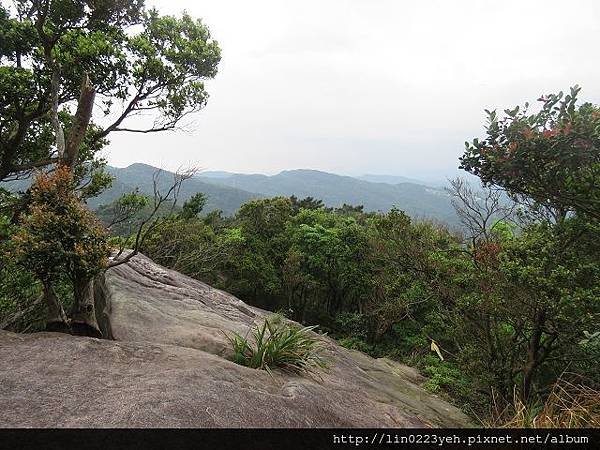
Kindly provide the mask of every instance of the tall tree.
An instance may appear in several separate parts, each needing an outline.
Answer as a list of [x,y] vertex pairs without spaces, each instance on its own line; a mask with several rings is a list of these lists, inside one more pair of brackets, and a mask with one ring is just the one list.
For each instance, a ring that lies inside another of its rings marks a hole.
[[[95,158],[95,153],[105,145],[107,136],[114,132],[153,133],[177,128],[185,116],[204,107],[208,97],[203,81],[215,77],[220,56],[220,49],[202,22],[185,14],[180,18],[159,15],[156,10],[145,11],[143,0],[16,0],[11,4],[3,1],[0,6],[0,181],[28,176],[35,169],[64,167],[73,174],[73,183],[68,184],[73,190],[80,189],[80,199],[96,193],[109,182],[97,170],[102,167]],[[94,319],[90,271],[75,271],[73,282],[74,294],[73,319],[93,333],[99,331]],[[145,128],[137,128],[130,119],[142,113],[155,115],[154,124]],[[26,195],[21,206],[26,218],[31,216],[31,195]],[[104,126],[91,122],[95,111],[102,113]],[[80,180],[87,175],[88,179],[82,185]]]
[[[588,103],[577,105],[577,98],[580,88],[575,85],[567,96],[560,94],[543,96],[538,100],[543,104],[537,113],[529,114],[528,106],[505,110],[505,116],[500,118],[495,111],[488,111],[487,138],[467,143],[460,167],[478,176],[486,185],[500,187],[524,207],[533,209],[534,221],[525,225],[519,238],[500,239],[496,242],[480,242],[474,253],[474,274],[480,283],[479,292],[464,297],[468,302],[458,304],[468,319],[476,325],[471,335],[485,344],[478,347],[487,349],[489,367],[496,367],[497,385],[504,386],[506,395],[518,383],[521,396],[527,400],[547,387],[550,373],[560,374],[569,365],[576,365],[582,362],[580,341],[588,330],[597,328],[600,311],[598,299],[598,226],[600,215],[600,109]],[[469,196],[458,195],[462,211],[474,211]]]

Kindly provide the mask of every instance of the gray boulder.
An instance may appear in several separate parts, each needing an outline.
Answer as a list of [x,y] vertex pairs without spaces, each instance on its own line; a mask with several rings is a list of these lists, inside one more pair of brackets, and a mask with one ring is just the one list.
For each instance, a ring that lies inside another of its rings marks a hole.
[[6,427],[440,427],[468,427],[468,418],[459,410],[420,387],[423,379],[415,370],[387,359],[377,359],[341,347],[325,336],[325,357],[331,368],[317,376],[300,376],[274,372],[272,377],[264,371],[239,366],[228,359],[231,353],[226,334],[233,332],[246,334],[249,328],[262,322],[270,313],[247,305],[231,295],[156,264],[139,254],[127,264],[110,270],[96,285],[96,301],[103,334],[115,340],[102,340],[55,333],[16,334],[0,330],[0,425]]

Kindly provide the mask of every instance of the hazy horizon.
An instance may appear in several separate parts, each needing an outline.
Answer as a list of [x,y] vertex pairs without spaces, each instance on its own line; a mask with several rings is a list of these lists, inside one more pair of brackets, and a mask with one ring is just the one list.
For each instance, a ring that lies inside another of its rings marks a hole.
[[297,168],[318,170],[352,176],[367,174],[402,176],[427,180],[455,176],[465,141],[483,135],[484,108],[501,110],[528,101],[532,104],[542,94],[564,90],[575,84],[582,85],[581,99],[600,104],[599,67],[592,56],[600,34],[600,3],[587,0],[569,2],[543,1],[490,3],[471,0],[458,3],[427,0],[416,3],[357,0],[286,2],[268,1],[154,0],[146,2],[166,14],[179,14],[184,10],[205,22],[223,50],[217,78],[206,83],[210,96],[207,107],[188,123],[187,131],[147,135],[114,133],[105,154],[110,164],[120,168],[138,161],[172,170],[185,165],[197,165],[206,170],[272,174]]
[[[336,175],[356,178],[367,177],[395,177],[404,178],[417,182],[440,183],[444,184],[447,179],[457,176],[472,178],[477,178],[468,173],[457,169],[454,173],[443,174],[439,175],[409,176],[401,174],[389,173],[372,173],[368,172],[344,173],[333,170],[326,170],[308,167],[295,167],[272,171],[248,171],[244,172],[238,171],[222,170],[217,168],[209,169],[202,167],[195,167],[199,170],[195,175],[202,176],[203,174],[218,173],[225,173],[233,175],[261,175],[272,176],[280,174],[283,172],[304,170],[309,171],[316,171]],[[190,166],[184,164],[176,167],[167,167],[164,165],[155,165],[142,161],[138,161],[122,165],[112,164],[109,161],[109,166],[121,169],[137,164],[143,164],[165,170],[172,171],[189,168]]]

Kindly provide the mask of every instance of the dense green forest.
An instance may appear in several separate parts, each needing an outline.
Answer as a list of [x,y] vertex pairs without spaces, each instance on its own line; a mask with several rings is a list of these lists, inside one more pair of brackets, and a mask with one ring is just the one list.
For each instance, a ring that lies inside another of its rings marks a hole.
[[[415,220],[397,208],[385,213],[366,212],[363,204],[328,208],[320,198],[283,196],[248,201],[230,218],[216,210],[204,215],[207,198],[201,191],[180,203],[181,187],[196,174],[193,169],[175,174],[171,183],[151,185],[152,196],[139,191],[127,192],[102,210],[102,224],[86,204],[106,190],[112,181],[99,154],[111,132],[126,131],[152,132],[173,129],[184,115],[200,110],[208,100],[203,81],[215,76],[221,51],[203,23],[186,15],[177,18],[143,10],[143,2],[100,2],[86,8],[78,2],[15,1],[18,11],[0,7],[2,67],[0,71],[1,135],[0,181],[34,179],[24,194],[0,190],[0,327],[22,332],[46,329],[102,338],[96,319],[93,293],[95,277],[142,252],[159,263],[233,293],[246,302],[310,325],[318,325],[345,346],[377,356],[386,356],[417,367],[428,377],[425,387],[451,399],[484,423],[529,426],[535,418],[550,426],[599,425],[600,338],[600,107],[578,101],[579,87],[566,94],[543,96],[535,113],[527,107],[488,113],[485,137],[468,142],[458,165],[484,182],[482,192],[457,178],[448,189],[464,231],[452,231],[442,224]],[[125,112],[106,127],[92,122],[94,95],[109,115],[116,99],[125,105]],[[151,130],[133,130],[126,125],[128,114],[147,110],[159,116]]]

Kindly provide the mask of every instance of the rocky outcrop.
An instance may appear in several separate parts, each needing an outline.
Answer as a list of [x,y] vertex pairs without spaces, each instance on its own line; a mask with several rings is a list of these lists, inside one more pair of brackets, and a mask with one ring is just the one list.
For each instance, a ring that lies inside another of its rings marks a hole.
[[294,427],[380,427],[467,426],[468,420],[459,410],[421,388],[422,378],[415,370],[386,359],[373,359],[361,353],[340,347],[331,339],[324,337],[330,369],[319,376],[298,376],[274,372],[273,377],[263,371],[239,366],[228,360],[230,351],[226,334],[234,331],[244,335],[252,325],[260,323],[269,313],[247,305],[233,296],[155,264],[143,256],[136,256],[127,264],[112,269],[96,285],[95,293],[100,326],[104,334],[115,340],[75,337],[57,333],[17,334],[0,331],[0,425],[7,427]]

